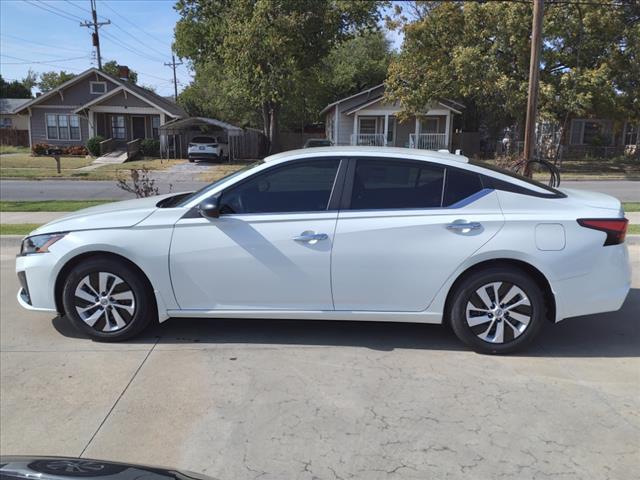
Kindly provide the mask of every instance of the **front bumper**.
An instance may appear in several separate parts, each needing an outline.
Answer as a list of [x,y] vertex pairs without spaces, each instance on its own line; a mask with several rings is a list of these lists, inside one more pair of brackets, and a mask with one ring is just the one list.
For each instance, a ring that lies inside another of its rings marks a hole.
[[20,281],[21,287],[17,295],[18,303],[25,309],[36,311],[57,312],[54,295],[55,281],[60,257],[52,252],[33,255],[21,256],[16,257],[16,272]]

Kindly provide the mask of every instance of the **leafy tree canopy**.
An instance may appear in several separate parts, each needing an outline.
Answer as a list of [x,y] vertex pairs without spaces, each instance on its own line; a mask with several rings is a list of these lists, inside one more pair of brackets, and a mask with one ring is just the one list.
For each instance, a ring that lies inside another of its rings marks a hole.
[[[405,36],[401,54],[390,66],[387,88],[388,97],[400,101],[406,114],[422,111],[425,105],[437,98],[448,97],[462,100],[471,109],[501,125],[523,122],[526,107],[532,6],[524,3],[491,2],[482,4],[471,2],[411,2],[397,8],[395,16],[389,20],[390,26],[402,29]],[[587,115],[593,112],[603,115],[616,112],[640,116],[639,97],[640,61],[639,57],[640,25],[640,3],[626,2],[616,6],[575,4],[547,5],[544,17],[539,109],[542,116],[562,121],[570,115]]]
[[288,101],[318,84],[318,67],[334,46],[352,36],[359,30],[377,26],[379,2],[352,2],[340,0],[212,0],[205,2],[194,0],[179,0],[175,7],[181,17],[175,28],[175,47],[179,56],[190,60],[198,77],[201,72],[212,72],[217,79],[215,93],[227,98],[223,101],[212,100],[212,104],[230,106],[237,102],[242,107],[247,106],[260,114],[265,132],[271,141],[272,147],[276,150],[280,116]]
[[40,74],[38,83],[37,84],[38,88],[44,93],[46,93],[56,88],[60,85],[69,80],[75,77],[75,74],[63,70],[58,72],[54,71],[50,71],[46,72]]
[[[103,68],[102,69],[105,73],[109,74],[118,78],[119,74],[118,68],[119,64],[116,60],[111,60],[103,64]],[[138,80],[138,74],[135,70],[129,69],[129,82],[136,84]]]
[[31,89],[22,82],[17,80],[9,82],[5,81],[0,74],[0,98],[31,98]]

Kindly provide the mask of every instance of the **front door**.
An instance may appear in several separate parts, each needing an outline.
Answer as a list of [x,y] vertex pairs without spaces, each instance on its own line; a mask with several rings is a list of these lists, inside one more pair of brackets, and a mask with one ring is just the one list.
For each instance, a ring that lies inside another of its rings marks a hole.
[[230,187],[222,193],[219,202],[221,215],[218,219],[184,218],[176,223],[170,251],[171,278],[176,298],[181,309],[220,310],[264,310],[268,309],[309,310],[332,310],[330,263],[337,212],[329,210],[329,203],[340,161],[326,158],[277,166],[257,174]]
[[479,176],[463,170],[425,162],[367,159],[357,161],[352,183],[352,187],[345,187],[345,194],[352,188],[349,206],[340,212],[336,229],[332,259],[332,281],[335,310],[416,312],[425,310],[442,286],[464,260],[470,256],[498,232],[504,222],[495,192],[483,189]]
[[131,116],[132,128],[132,140],[139,139],[143,139],[146,137],[145,132],[145,117],[137,116]]

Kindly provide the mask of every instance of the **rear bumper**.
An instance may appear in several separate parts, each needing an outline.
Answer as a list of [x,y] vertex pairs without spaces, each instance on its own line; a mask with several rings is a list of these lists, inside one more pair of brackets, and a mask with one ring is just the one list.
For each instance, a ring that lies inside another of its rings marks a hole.
[[603,247],[599,254],[585,260],[593,265],[588,274],[582,275],[554,282],[552,286],[555,295],[557,306],[556,320],[578,316],[614,311],[620,310],[631,287],[631,267],[626,243],[619,245]]
[[189,152],[188,154],[188,158],[191,159],[217,159],[220,157],[219,153],[195,152]]

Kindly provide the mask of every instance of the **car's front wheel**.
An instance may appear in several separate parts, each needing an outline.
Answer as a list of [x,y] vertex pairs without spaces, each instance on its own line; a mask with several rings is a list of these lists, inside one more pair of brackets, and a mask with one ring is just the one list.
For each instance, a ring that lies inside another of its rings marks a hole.
[[63,289],[63,302],[66,316],[76,328],[95,340],[106,341],[117,341],[129,339],[142,331],[155,317],[155,312],[153,295],[139,272],[124,261],[118,259],[97,257],[89,259],[78,264],[67,277]]
[[509,353],[520,349],[531,343],[542,328],[546,315],[546,305],[542,290],[534,280],[524,272],[516,268],[492,267],[473,272],[464,278],[453,293],[453,301],[450,313],[450,323],[458,338],[477,352],[494,354]]

